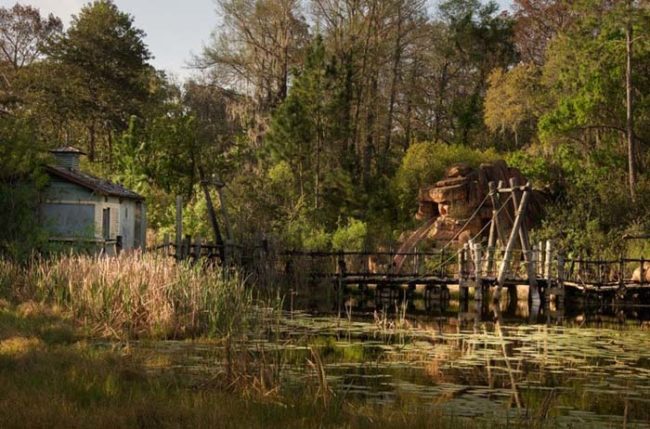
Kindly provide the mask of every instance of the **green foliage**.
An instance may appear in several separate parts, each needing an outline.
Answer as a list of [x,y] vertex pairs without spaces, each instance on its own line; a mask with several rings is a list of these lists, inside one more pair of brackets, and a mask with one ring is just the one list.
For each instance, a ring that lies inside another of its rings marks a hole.
[[494,69],[488,78],[489,86],[485,97],[484,118],[486,126],[494,133],[499,132],[513,135],[515,142],[514,148],[518,148],[520,144],[528,141],[536,126],[536,120],[541,110],[542,97],[543,93],[540,89],[540,71],[538,67],[532,64],[519,64],[506,72],[500,68]]
[[644,180],[639,186],[639,199],[633,203],[625,191],[626,181],[625,165],[626,157],[616,146],[604,146],[586,153],[581,152],[574,146],[566,144],[557,147],[553,153],[543,158],[539,156],[534,162],[532,156],[519,155],[509,158],[517,164],[528,167],[529,178],[537,179],[542,183],[546,183],[552,191],[546,212],[546,217],[541,228],[535,233],[538,237],[555,239],[558,245],[574,256],[582,255],[617,257],[623,252],[626,244],[622,239],[624,234],[650,228],[644,208],[650,201],[648,183]]
[[281,226],[280,230],[283,241],[289,248],[310,250],[317,251],[321,251],[330,249],[331,238],[331,234],[325,231],[323,227],[313,223],[303,214],[297,218],[289,220],[285,225]]
[[39,189],[46,183],[46,177],[41,171],[40,164],[43,159],[40,143],[33,126],[29,121],[8,117],[0,117],[0,211],[3,221],[0,230],[0,253],[15,259],[23,260],[30,256],[34,249],[42,248],[46,242],[46,234],[38,224],[39,215],[38,205],[40,201]]
[[75,15],[69,29],[59,40],[50,47],[49,55],[65,67],[70,79],[77,81],[79,86],[73,102],[85,104],[85,110],[91,117],[106,119],[125,126],[128,118],[124,113],[140,111],[141,103],[149,97],[148,81],[151,70],[146,62],[152,57],[143,41],[145,35],[143,31],[133,26],[133,17],[119,10],[111,0],[97,0],[83,7],[78,15]]
[[362,251],[365,246],[367,238],[368,230],[366,223],[358,219],[350,218],[347,223],[340,226],[332,235],[332,246],[334,250],[347,251]]
[[465,146],[431,142],[420,142],[412,144],[403,159],[392,183],[394,191],[399,201],[402,219],[407,219],[412,212],[417,208],[417,193],[420,188],[426,185],[432,185],[443,177],[446,170],[455,163],[465,163],[473,167],[477,167],[482,163],[498,159],[497,153],[492,150],[482,151]]
[[520,150],[512,152],[506,154],[505,160],[509,166],[517,169],[538,188],[556,186],[562,179],[562,169],[548,157],[539,151],[539,147],[535,146],[526,150]]
[[[598,130],[600,139],[621,139],[625,123],[625,75],[626,63],[625,22],[631,20],[635,42],[633,46],[633,81],[636,88],[635,101],[637,108],[645,109],[648,104],[646,87],[650,83],[644,71],[650,62],[650,46],[647,42],[649,13],[646,8],[636,7],[631,11],[627,10],[626,2],[607,4],[591,0],[575,3],[572,9],[576,16],[574,25],[554,39],[547,50],[547,59],[543,69],[543,82],[553,101],[549,109],[541,118],[539,124],[540,137],[549,144],[560,136],[583,136],[584,140],[592,138],[586,130]],[[641,138],[645,138],[647,126],[643,125],[649,118],[638,109],[636,116],[637,125],[636,130]]]

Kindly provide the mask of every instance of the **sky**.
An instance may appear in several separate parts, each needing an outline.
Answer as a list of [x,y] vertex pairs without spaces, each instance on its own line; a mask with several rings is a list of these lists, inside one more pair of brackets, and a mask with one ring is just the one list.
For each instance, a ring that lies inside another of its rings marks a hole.
[[[192,58],[193,54],[200,54],[204,45],[208,43],[212,32],[219,22],[214,0],[113,0],[121,10],[133,15],[136,28],[144,30],[147,35],[145,40],[154,58],[151,63],[157,68],[165,71],[181,80],[190,76],[193,72],[187,64]],[[29,4],[39,9],[45,15],[52,13],[61,18],[66,26],[69,24],[72,14],[76,14],[88,0],[18,0],[22,4]],[[0,7],[12,7],[16,0],[0,0]],[[497,0],[502,8],[508,8],[512,0]]]

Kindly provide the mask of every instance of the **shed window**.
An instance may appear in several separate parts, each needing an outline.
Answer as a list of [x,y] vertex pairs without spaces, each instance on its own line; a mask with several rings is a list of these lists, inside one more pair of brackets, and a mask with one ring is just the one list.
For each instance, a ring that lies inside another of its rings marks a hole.
[[67,204],[50,203],[41,205],[41,213],[44,220],[45,226],[54,237],[64,238],[90,237],[94,236],[94,216],[95,210],[94,204]]

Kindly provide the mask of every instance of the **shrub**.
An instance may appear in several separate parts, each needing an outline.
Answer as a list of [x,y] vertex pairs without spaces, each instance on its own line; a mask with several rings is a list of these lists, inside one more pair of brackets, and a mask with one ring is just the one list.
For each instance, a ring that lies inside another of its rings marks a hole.
[[456,163],[462,162],[477,168],[481,163],[492,161],[498,158],[497,153],[491,150],[483,151],[459,145],[450,145],[442,143],[428,142],[418,142],[410,146],[401,163],[393,181],[393,190],[399,202],[402,220],[408,220],[417,207],[417,193],[420,188],[426,185],[431,185],[442,178],[447,168]]
[[367,237],[368,228],[366,223],[362,221],[353,218],[349,218],[347,224],[339,226],[339,228],[333,233],[332,240],[332,246],[334,250],[347,251],[359,251],[363,250]]

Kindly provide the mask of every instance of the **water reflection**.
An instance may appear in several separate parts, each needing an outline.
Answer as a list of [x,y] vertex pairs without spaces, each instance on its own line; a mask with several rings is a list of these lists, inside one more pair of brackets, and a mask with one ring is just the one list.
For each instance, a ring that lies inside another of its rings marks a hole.
[[[252,332],[247,339],[236,346],[249,356],[265,356],[251,361],[276,364],[280,368],[285,389],[313,381],[307,361],[315,349],[322,360],[329,384],[340,397],[376,404],[395,403],[437,408],[450,415],[486,419],[518,419],[532,424],[544,418],[551,419],[551,427],[650,427],[650,308],[620,303],[609,305],[597,302],[546,303],[531,305],[525,300],[499,301],[459,301],[453,293],[385,295],[378,298],[371,294],[332,295],[329,304],[321,309],[298,310],[303,303],[299,294],[288,313],[273,316],[264,330]],[[203,380],[224,371],[225,354],[221,345],[181,342],[136,343],[133,347],[157,357],[164,354],[168,367],[151,366],[152,371],[172,371],[187,380]]]
[[[566,302],[562,300],[552,300],[540,302],[529,302],[524,299],[505,299],[497,302],[490,300],[460,300],[448,291],[420,295],[393,290],[379,294],[348,294],[341,297],[340,312],[348,316],[363,317],[379,312],[387,314],[401,314],[406,317],[418,319],[437,318],[457,318],[463,325],[497,321],[507,324],[544,324],[551,325],[574,324],[597,327],[634,324],[645,325],[650,322],[650,305],[638,305],[632,302],[610,302],[592,301],[577,299]],[[313,314],[327,314],[336,313],[336,303],[333,308],[331,303],[318,306],[300,306],[300,300],[296,308],[305,310]]]

